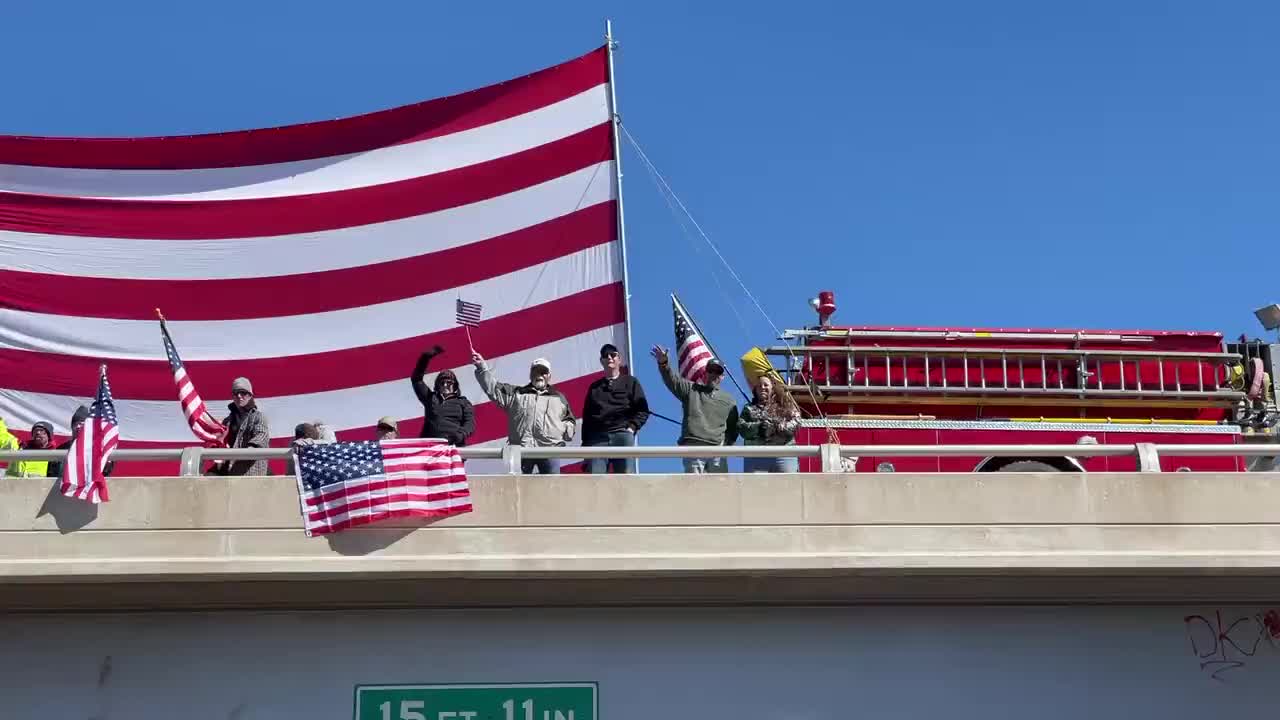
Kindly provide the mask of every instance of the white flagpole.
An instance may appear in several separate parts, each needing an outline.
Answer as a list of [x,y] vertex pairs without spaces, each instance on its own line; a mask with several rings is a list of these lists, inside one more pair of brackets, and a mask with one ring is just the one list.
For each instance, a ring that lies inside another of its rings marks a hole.
[[621,149],[619,128],[621,120],[617,109],[616,88],[613,53],[616,45],[612,33],[611,20],[606,19],[606,42],[609,89],[608,94],[609,111],[611,120],[615,170],[615,183],[617,210],[617,232],[620,245],[623,274],[624,309],[626,321],[626,360],[629,373],[635,376],[634,355],[631,331],[633,318],[630,306],[629,278],[622,189]]

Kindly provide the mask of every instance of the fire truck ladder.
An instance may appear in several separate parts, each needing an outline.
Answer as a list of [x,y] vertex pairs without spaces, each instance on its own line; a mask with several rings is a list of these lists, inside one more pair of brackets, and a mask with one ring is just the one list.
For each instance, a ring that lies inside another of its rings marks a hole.
[[1231,368],[1242,362],[1242,356],[1232,353],[1161,352],[1138,350],[1026,349],[963,347],[870,347],[802,345],[766,348],[766,355],[784,358],[782,376],[792,392],[814,390],[826,395],[872,396],[879,394],[955,396],[1037,396],[1045,398],[1161,400],[1189,400],[1227,407],[1243,400],[1246,394],[1227,385]]

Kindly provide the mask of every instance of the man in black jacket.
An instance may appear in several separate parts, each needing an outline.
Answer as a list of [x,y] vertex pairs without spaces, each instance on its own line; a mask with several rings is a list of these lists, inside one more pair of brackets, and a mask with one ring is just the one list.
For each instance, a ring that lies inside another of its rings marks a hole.
[[[636,434],[648,419],[650,412],[642,386],[635,377],[621,374],[621,360],[617,347],[606,343],[600,350],[600,361],[606,375],[589,386],[583,408],[583,446],[600,446],[627,447],[636,445]],[[635,458],[612,458],[607,460],[608,473],[635,473]],[[605,474],[607,461],[601,457],[585,460],[585,472],[592,474]]]
[[427,438],[445,438],[450,444],[460,447],[465,445],[467,440],[475,431],[474,410],[469,400],[460,393],[457,377],[452,371],[447,369],[437,374],[433,389],[429,389],[423,379],[432,358],[442,353],[443,349],[437,345],[421,354],[410,378],[415,393],[424,408],[424,422],[420,437]]

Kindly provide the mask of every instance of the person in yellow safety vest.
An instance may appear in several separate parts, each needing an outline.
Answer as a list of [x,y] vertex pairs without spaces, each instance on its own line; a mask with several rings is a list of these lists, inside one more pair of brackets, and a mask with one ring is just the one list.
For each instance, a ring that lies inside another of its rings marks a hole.
[[[52,439],[54,434],[52,424],[46,421],[38,421],[33,425],[30,440],[24,445],[22,449],[35,450],[42,450],[53,449]],[[48,474],[48,460],[27,460],[16,463],[15,474],[21,477],[44,477]]]
[[[9,432],[5,424],[4,420],[0,417],[0,451],[7,451],[11,450],[15,451],[20,449],[20,444],[16,436]],[[0,460],[0,477],[4,477],[11,463],[8,461]]]

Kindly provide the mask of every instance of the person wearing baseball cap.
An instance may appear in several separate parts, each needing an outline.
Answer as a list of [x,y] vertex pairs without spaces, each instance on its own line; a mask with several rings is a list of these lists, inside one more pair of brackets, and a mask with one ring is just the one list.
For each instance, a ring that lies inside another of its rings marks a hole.
[[[583,407],[582,446],[600,446],[627,447],[635,445],[637,433],[647,420],[650,413],[645,393],[639,381],[632,375],[622,373],[622,362],[617,346],[606,344],[600,348],[600,363],[605,375],[589,385]],[[635,473],[635,458],[593,458],[585,461],[585,472],[592,474],[619,473]]]
[[[681,401],[683,412],[681,434],[677,444],[710,446],[735,444],[738,436],[738,411],[735,399],[720,387],[725,371],[724,366],[714,357],[705,364],[705,375],[697,382],[688,379],[671,366],[667,349],[656,344],[650,352],[657,362],[660,374],[668,389]],[[728,471],[724,457],[709,458],[683,458],[685,471],[691,473],[722,473]]]
[[[473,350],[472,357],[477,381],[485,393],[508,416],[508,444],[530,447],[564,446],[575,437],[577,421],[565,396],[551,384],[552,371],[550,361],[544,358],[537,358],[530,364],[528,384],[517,386],[496,381],[484,358]],[[560,461],[552,458],[539,459],[521,459],[522,473],[559,474]]]
[[378,420],[376,427],[376,439],[380,441],[383,440],[393,440],[398,438],[398,425],[396,420],[390,416],[384,416]]

